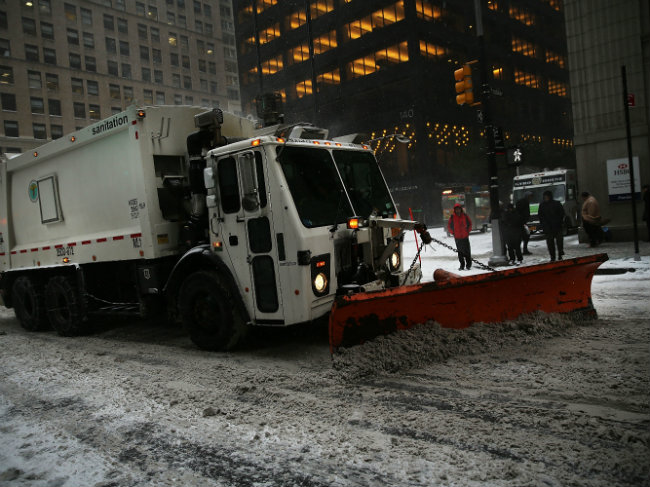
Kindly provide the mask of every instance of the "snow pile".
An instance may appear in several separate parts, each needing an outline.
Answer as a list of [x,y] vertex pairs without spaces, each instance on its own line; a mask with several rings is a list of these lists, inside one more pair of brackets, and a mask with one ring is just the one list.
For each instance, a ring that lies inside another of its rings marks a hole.
[[333,357],[333,366],[345,380],[353,380],[370,375],[381,373],[393,373],[444,361],[454,356],[484,353],[533,342],[537,340],[564,335],[569,328],[580,322],[567,315],[538,312],[520,316],[517,320],[499,323],[478,323],[461,330],[441,327],[438,323],[430,321],[426,324],[421,325],[386,336],[379,337],[362,345],[340,350]]

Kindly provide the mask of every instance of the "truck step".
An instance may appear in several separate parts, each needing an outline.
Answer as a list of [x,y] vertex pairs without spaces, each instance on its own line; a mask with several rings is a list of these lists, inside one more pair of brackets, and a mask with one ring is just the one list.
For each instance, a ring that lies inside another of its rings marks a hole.
[[132,316],[140,316],[140,308],[138,304],[116,304],[114,305],[108,305],[97,308],[89,312],[89,314],[94,315],[109,315]]

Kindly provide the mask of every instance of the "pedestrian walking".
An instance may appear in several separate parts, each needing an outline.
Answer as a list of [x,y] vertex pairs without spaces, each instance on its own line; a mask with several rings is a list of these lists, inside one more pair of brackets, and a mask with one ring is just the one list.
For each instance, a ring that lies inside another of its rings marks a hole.
[[448,220],[447,229],[450,234],[454,236],[457,249],[458,257],[460,264],[459,270],[470,269],[472,264],[471,255],[471,248],[469,240],[469,234],[472,229],[472,223],[470,217],[464,211],[460,204],[456,203],[453,209],[453,213]]
[[553,199],[552,191],[545,191],[543,194],[543,200],[539,206],[538,214],[544,235],[545,235],[547,246],[551,261],[556,261],[556,256],[561,260],[564,254],[563,245],[563,225],[565,218],[565,213],[562,204],[558,201]]
[[521,264],[523,259],[521,247],[522,235],[522,227],[520,215],[512,204],[509,203],[501,214],[501,221],[503,229],[502,233],[505,241],[507,253],[509,258],[509,263],[512,265]]
[[528,249],[528,243],[530,239],[530,232],[527,226],[527,223],[530,218],[530,202],[534,193],[529,191],[525,193],[524,197],[518,200],[515,205],[516,212],[517,212],[521,221],[521,237],[523,244],[522,255],[531,255]]
[[583,203],[581,212],[583,227],[590,241],[590,247],[595,247],[603,242],[603,233],[601,227],[602,222],[598,203],[595,197],[586,191],[581,194]]
[[650,186],[644,184],[642,189],[643,195],[643,220],[648,228],[648,242],[650,242]]

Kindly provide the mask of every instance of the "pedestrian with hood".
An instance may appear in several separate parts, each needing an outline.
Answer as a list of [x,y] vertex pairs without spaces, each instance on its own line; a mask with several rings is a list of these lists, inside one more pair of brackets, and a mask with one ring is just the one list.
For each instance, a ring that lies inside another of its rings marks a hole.
[[530,216],[530,202],[534,193],[529,191],[525,193],[524,197],[518,200],[515,204],[515,208],[521,222],[521,237],[523,244],[523,248],[522,255],[531,255],[528,249],[528,243],[530,239],[530,232],[527,226]]
[[564,254],[563,245],[563,226],[565,218],[565,213],[562,204],[558,201],[553,199],[553,195],[551,191],[545,191],[543,194],[543,200],[539,206],[538,214],[547,245],[551,261],[556,261],[556,256],[561,260]]
[[523,259],[521,250],[522,228],[520,216],[511,202],[505,208],[501,215],[502,230],[510,265],[516,265],[521,264]]
[[583,227],[588,236],[590,243],[590,247],[595,247],[603,242],[603,233],[601,228],[602,222],[598,202],[594,196],[585,191],[581,194],[583,203],[581,212]]
[[448,220],[447,229],[449,233],[454,236],[457,249],[458,257],[460,264],[459,270],[470,269],[472,264],[471,255],[471,248],[469,240],[469,234],[472,229],[472,223],[470,218],[464,211],[460,204],[456,203],[453,209],[453,213]]

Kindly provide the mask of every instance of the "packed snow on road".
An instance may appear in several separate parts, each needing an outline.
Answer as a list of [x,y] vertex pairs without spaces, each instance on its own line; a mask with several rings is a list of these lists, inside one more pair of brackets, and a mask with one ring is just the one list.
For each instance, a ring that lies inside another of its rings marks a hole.
[[[536,315],[505,323],[473,326],[463,331],[443,329],[431,323],[330,356],[323,323],[297,330],[259,331],[244,349],[228,353],[210,353],[196,349],[182,331],[167,323],[116,321],[98,323],[88,337],[62,338],[53,332],[29,333],[20,327],[11,310],[0,308],[0,485],[12,486],[330,486],[650,486],[650,319],[650,243],[641,243],[641,261],[635,261],[632,243],[608,243],[590,250],[573,235],[566,238],[566,258],[606,251],[610,257],[593,280],[592,293],[599,320],[575,323],[559,315]],[[458,263],[452,251],[435,244],[421,253],[424,278],[429,281],[436,267],[457,273]],[[491,254],[490,232],[470,236],[475,259],[486,262]],[[548,261],[544,240],[532,240],[524,265]],[[405,263],[410,264],[417,250],[410,234],[405,245]],[[453,241],[437,228],[432,236],[453,246]],[[463,274],[485,272],[476,266]]]

